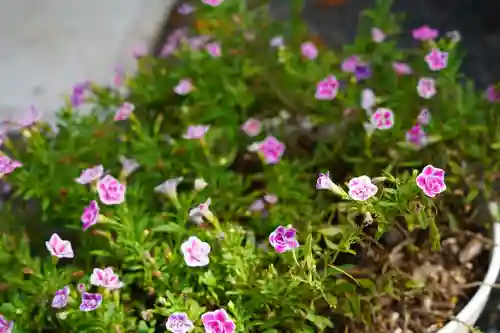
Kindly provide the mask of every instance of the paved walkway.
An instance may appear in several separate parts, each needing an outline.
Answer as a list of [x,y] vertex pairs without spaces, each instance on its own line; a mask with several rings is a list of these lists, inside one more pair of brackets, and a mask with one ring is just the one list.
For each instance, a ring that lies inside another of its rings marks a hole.
[[0,120],[11,119],[16,115],[27,110],[31,104],[37,105],[44,114],[44,118],[50,121],[54,121],[54,111],[63,103],[62,95],[69,92],[75,82],[85,80],[91,80],[101,83],[110,82],[115,65],[120,65],[129,70],[133,70],[134,66],[132,52],[135,47],[151,46],[172,5],[175,0],[0,0],[0,75]]

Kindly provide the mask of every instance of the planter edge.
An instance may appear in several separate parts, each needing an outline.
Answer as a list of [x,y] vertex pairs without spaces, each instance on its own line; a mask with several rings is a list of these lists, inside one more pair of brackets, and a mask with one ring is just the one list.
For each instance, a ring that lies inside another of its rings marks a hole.
[[492,254],[488,270],[482,284],[477,291],[464,308],[460,311],[456,317],[459,321],[450,321],[441,329],[436,333],[469,333],[470,331],[469,327],[465,326],[463,323],[473,326],[481,314],[489,298],[490,293],[492,289],[491,285],[495,284],[495,283],[500,271],[500,221],[498,217],[499,213],[499,204],[490,201],[489,208],[490,212],[494,219],[493,228],[493,237],[494,245],[492,249]]

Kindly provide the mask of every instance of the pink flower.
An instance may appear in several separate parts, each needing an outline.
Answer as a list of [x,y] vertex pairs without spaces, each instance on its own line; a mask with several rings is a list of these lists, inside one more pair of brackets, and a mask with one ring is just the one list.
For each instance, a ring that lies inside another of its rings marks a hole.
[[188,317],[186,313],[176,312],[170,315],[165,325],[167,330],[173,333],[186,333],[194,329],[194,325],[193,323]]
[[201,241],[198,237],[194,236],[190,236],[186,241],[181,244],[181,250],[183,254],[187,266],[192,267],[201,267],[205,266],[209,264],[209,258],[208,256],[211,250],[210,246],[208,243]]
[[193,125],[188,127],[187,131],[183,136],[184,139],[202,139],[205,135],[209,129],[210,125]]
[[316,59],[318,55],[318,50],[314,43],[310,42],[303,42],[301,46],[301,55],[305,58],[312,60]]
[[134,111],[135,107],[133,104],[126,102],[124,102],[117,110],[115,114],[114,119],[116,121],[120,121],[128,119],[132,113]]
[[419,148],[425,146],[427,143],[427,135],[423,129],[420,125],[414,125],[406,134],[406,141],[414,145]]
[[216,42],[212,42],[205,45],[205,50],[213,57],[220,57],[222,54],[220,43]]
[[218,309],[218,310],[211,312],[204,313],[201,317],[206,333],[234,333],[236,328],[234,321],[230,319],[229,315],[227,313],[224,309]]
[[375,111],[371,117],[370,121],[372,125],[376,128],[380,130],[386,130],[392,128],[394,124],[394,115],[393,111],[387,108],[380,108]]
[[14,321],[10,321],[6,319],[3,315],[0,314],[0,333],[11,333],[14,325]]
[[284,38],[281,36],[274,36],[270,41],[270,46],[273,47],[277,48],[285,46],[284,45]]
[[299,246],[299,244],[295,237],[296,237],[296,230],[291,227],[278,226],[269,236],[269,242],[278,253],[283,253],[289,250],[293,250]]
[[194,87],[190,79],[181,79],[178,84],[174,87],[174,92],[179,95],[183,95],[183,96],[188,94],[194,90]]
[[377,43],[379,43],[383,42],[386,38],[386,36],[382,30],[378,28],[375,27],[371,29],[371,36],[373,41]]
[[[55,295],[52,300],[51,304],[53,308],[57,308],[58,309],[62,308],[66,306],[68,302],[69,292],[69,288],[70,287],[66,286],[65,287],[56,291]],[[0,328],[0,332],[2,332],[1,330]]]
[[494,85],[489,85],[486,91],[487,99],[491,102],[495,103],[496,102],[500,102],[500,88]]
[[189,39],[188,42],[191,49],[191,50],[195,51],[200,49],[203,46],[209,41],[211,37],[209,36],[203,35],[199,35],[201,36],[196,36]]
[[141,44],[138,44],[133,47],[132,54],[134,58],[140,58],[145,56],[148,54],[148,50],[146,45],[143,43],[139,43]]
[[338,81],[335,76],[331,75],[317,83],[316,89],[315,98],[319,100],[333,100],[337,95],[340,86]]
[[417,123],[420,125],[427,125],[430,123],[431,115],[429,110],[425,108],[426,109],[422,109],[417,117]]
[[15,169],[22,166],[22,163],[18,161],[12,159],[5,155],[1,155],[0,158],[0,176],[1,176],[12,173]]
[[75,179],[76,182],[82,184],[88,184],[95,181],[99,180],[102,175],[103,175],[104,169],[102,165],[99,165],[89,168],[83,170],[78,178]]
[[119,289],[123,287],[123,283],[119,279],[118,275],[113,272],[112,268],[108,267],[109,268],[102,269],[98,268],[94,268],[93,272],[90,277],[90,283],[95,286],[105,288],[110,290],[114,290]]
[[100,208],[97,202],[98,201],[92,200],[88,206],[84,208],[83,214],[81,215],[81,219],[83,231],[85,231],[90,227],[98,222],[100,210]]
[[119,87],[123,85],[124,83],[124,76],[125,78],[124,70],[120,67],[116,67],[114,71],[113,82],[113,84],[117,87]]
[[247,135],[251,137],[254,137],[260,134],[262,126],[261,122],[257,119],[253,118],[250,118],[245,121],[245,123],[241,126],[241,130]]
[[429,69],[432,71],[438,71],[443,69],[447,67],[448,61],[448,52],[441,52],[438,48],[434,48],[425,56],[425,60],[428,65]]
[[215,7],[220,5],[224,0],[202,0],[202,2],[210,6]]
[[370,178],[364,174],[363,176],[357,177],[351,179],[348,184],[349,192],[349,196],[353,199],[359,201],[365,201],[374,196],[378,191],[378,187],[372,183]]
[[347,58],[342,62],[341,67],[342,71],[347,73],[351,73],[355,72],[357,67],[358,67],[361,62],[360,63],[360,59],[358,56],[354,55]]
[[419,80],[419,81],[417,85],[417,91],[420,97],[427,99],[429,99],[433,97],[436,93],[436,88],[434,79],[428,77],[424,77]]
[[177,12],[182,15],[188,15],[194,12],[195,10],[195,8],[191,5],[187,3],[185,3],[178,7],[178,9]]
[[414,39],[422,41],[426,41],[435,39],[438,35],[439,34],[438,30],[430,28],[429,26],[425,25],[422,26],[418,28],[417,28],[412,31],[412,35]]
[[62,258],[74,258],[74,253],[70,241],[62,240],[58,234],[53,233],[49,240],[45,242],[46,247],[53,257]]
[[169,198],[174,201],[178,200],[177,190],[177,186],[182,182],[184,178],[182,177],[178,177],[170,179],[169,179],[165,181],[159,185],[154,188],[154,192],[162,194],[165,195]]
[[106,175],[103,179],[101,179],[98,183],[97,189],[99,197],[102,203],[106,205],[112,205],[121,204],[125,199],[126,185],[122,184],[116,179],[110,175]]
[[275,164],[279,162],[284,153],[285,149],[285,145],[279,141],[273,136],[267,136],[259,145],[259,152],[262,156],[266,164]]
[[260,212],[265,210],[265,204],[264,200],[260,199],[256,199],[258,200],[253,201],[251,205],[247,208],[248,212]]
[[268,193],[263,196],[263,200],[270,205],[273,205],[277,203],[278,201],[278,197],[274,194]]
[[39,109],[32,105],[27,113],[23,114],[18,120],[14,121],[14,124],[21,128],[29,127],[36,124],[40,119],[41,119],[42,115],[39,110]]
[[203,223],[204,222],[204,218],[208,220],[208,221],[212,221],[215,218],[213,214],[210,209],[211,200],[209,197],[205,202],[200,204],[188,212],[189,219],[193,222],[199,225]]
[[95,310],[101,306],[102,302],[102,295],[97,293],[93,293],[83,292],[82,294],[82,298],[81,303],[79,309],[82,311],[86,312]]
[[444,179],[445,173],[443,169],[437,168],[431,165],[427,165],[419,175],[417,176],[416,181],[417,186],[429,197],[433,198],[438,194],[446,190],[446,185]]
[[413,73],[413,71],[411,67],[407,64],[402,62],[394,62],[393,61],[392,66],[395,72],[399,75],[408,75]]

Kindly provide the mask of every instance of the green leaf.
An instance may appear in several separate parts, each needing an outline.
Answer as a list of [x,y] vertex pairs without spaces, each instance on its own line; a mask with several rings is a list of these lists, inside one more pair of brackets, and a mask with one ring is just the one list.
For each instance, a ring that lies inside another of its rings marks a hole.
[[182,226],[178,224],[171,222],[170,222],[163,225],[157,226],[151,229],[153,233],[154,232],[158,232],[175,233],[181,233],[185,232],[185,228]]
[[342,229],[340,227],[336,226],[330,226],[328,227],[321,228],[317,231],[320,233],[326,236],[334,236],[340,233],[342,233]]

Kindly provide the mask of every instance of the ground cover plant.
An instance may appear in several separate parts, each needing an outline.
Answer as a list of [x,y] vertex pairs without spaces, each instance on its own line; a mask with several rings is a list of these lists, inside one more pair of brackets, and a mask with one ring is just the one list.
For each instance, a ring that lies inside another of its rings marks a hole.
[[[36,106],[22,119],[4,123],[22,134],[17,141],[5,136],[0,164],[4,197],[0,244],[0,332],[198,332],[221,333],[244,332],[433,332],[451,319],[470,296],[470,286],[483,277],[488,259],[488,226],[491,219],[484,205],[494,198],[492,188],[499,172],[500,126],[498,88],[492,85],[487,92],[475,92],[473,85],[459,74],[458,35],[440,37],[440,32],[425,25],[408,32],[398,31],[399,18],[391,14],[389,1],[381,1],[361,19],[358,38],[342,51],[330,51],[309,34],[298,18],[302,3],[294,0],[295,20],[274,23],[260,4],[215,0],[182,3],[177,9],[182,15],[195,15],[195,29],[179,29],[169,36],[159,59],[137,52],[139,71],[133,77],[117,70],[112,86],[99,86],[89,81],[76,84],[55,128],[41,122]],[[410,51],[397,48],[396,36],[411,32],[418,46]],[[83,107],[92,109],[88,116],[78,113]]]

